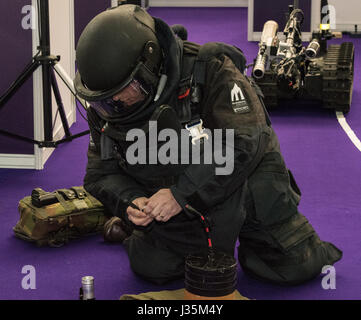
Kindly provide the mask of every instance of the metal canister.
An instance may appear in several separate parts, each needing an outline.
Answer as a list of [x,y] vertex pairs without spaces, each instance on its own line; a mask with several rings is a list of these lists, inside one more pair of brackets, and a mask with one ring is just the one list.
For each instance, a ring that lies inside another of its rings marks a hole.
[[94,289],[94,277],[92,276],[86,276],[82,277],[82,286],[80,292],[80,299],[83,300],[95,300]]

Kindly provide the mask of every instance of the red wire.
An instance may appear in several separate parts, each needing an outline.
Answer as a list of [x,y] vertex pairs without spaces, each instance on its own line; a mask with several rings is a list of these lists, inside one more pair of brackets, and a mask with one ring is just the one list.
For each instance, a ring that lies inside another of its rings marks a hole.
[[210,228],[209,230],[208,222],[203,215],[188,204],[185,205],[185,206],[188,210],[193,212],[200,216],[200,217],[204,226],[205,231],[207,236],[208,244],[209,249],[212,249],[212,241],[210,235]]

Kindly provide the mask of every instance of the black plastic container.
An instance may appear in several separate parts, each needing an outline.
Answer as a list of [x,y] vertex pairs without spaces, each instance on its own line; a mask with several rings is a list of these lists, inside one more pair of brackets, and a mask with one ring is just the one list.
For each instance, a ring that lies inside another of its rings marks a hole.
[[204,252],[206,253],[191,254],[186,257],[185,266],[185,299],[234,299],[234,294],[237,283],[237,263],[234,257],[221,252]]

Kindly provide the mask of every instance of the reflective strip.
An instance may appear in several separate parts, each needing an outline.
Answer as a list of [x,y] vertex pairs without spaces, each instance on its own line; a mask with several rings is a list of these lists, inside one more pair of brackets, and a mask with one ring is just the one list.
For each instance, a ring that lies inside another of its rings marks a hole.
[[348,124],[345,118],[343,113],[337,111],[336,114],[337,119],[339,123],[349,138],[359,151],[361,151],[361,142],[354,132]]

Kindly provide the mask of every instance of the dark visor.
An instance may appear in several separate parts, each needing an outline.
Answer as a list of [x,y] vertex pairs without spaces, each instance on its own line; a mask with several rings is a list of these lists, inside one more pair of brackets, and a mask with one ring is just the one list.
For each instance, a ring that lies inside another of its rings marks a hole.
[[117,86],[111,89],[107,90],[92,90],[87,87],[83,82],[80,74],[78,70],[74,81],[74,85],[77,93],[79,97],[89,102],[94,101],[104,100],[112,97],[118,92],[119,92],[127,86],[128,86],[131,81],[136,78],[136,75],[141,69],[146,68],[142,62],[138,62],[137,66],[135,68],[127,79]]
[[[132,107],[132,105],[126,105],[121,101],[115,101],[112,96],[108,98],[103,100],[97,101],[89,101],[90,106],[95,109],[98,113],[104,117],[110,118],[113,117],[118,117],[122,115],[126,115],[134,110],[130,110]],[[151,91],[139,80],[133,79],[127,86],[120,90],[117,94],[121,93],[123,91],[127,90],[132,92],[142,98],[138,101],[144,101],[147,97]]]

